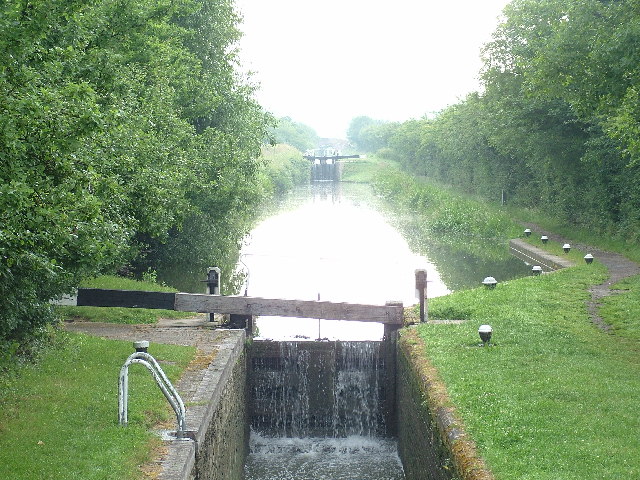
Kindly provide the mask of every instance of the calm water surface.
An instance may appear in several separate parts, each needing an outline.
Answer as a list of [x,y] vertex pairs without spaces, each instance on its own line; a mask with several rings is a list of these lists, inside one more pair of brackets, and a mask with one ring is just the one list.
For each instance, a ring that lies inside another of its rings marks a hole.
[[[415,269],[424,267],[428,272],[428,296],[433,297],[449,293],[436,268],[425,256],[412,252],[402,235],[392,227],[375,205],[377,201],[366,186],[330,183],[316,183],[297,190],[284,204],[281,211],[258,224],[247,239],[241,253],[242,266],[248,274],[246,287],[250,296],[374,304],[384,305],[386,301],[399,300],[407,306],[415,303]],[[360,322],[321,321],[319,337],[317,320],[291,319],[261,317],[257,323],[261,337],[283,339],[302,335],[312,339],[321,338],[348,340],[378,340],[382,338],[383,325]]]

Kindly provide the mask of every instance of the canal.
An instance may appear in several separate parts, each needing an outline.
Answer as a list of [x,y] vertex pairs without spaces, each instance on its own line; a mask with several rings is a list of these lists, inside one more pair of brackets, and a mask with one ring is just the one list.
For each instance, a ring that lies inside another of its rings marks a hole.
[[[245,241],[240,256],[239,268],[246,277],[242,290],[251,296],[375,304],[383,305],[386,301],[401,301],[407,306],[416,303],[414,271],[419,268],[428,270],[427,297],[433,298],[461,288],[477,286],[487,274],[503,280],[529,274],[523,263],[505,254],[498,258],[494,255],[488,260],[475,253],[442,245],[423,237],[410,221],[399,222],[397,214],[391,213],[366,185],[326,182],[307,185],[295,190],[255,227]],[[335,480],[348,479],[399,480],[404,478],[394,439],[383,436],[329,433],[321,437],[284,434],[272,431],[257,431],[253,429],[250,440],[250,454],[245,468],[246,480],[287,479],[318,479]],[[380,341],[384,328],[378,324],[307,319],[261,317],[257,319],[258,341],[271,339],[301,342],[313,340],[334,341]],[[344,384],[339,387],[346,391],[365,391],[357,385]],[[300,371],[303,360],[290,362],[296,371]],[[354,375],[344,376],[345,381],[354,382]],[[296,398],[297,405],[308,400]],[[333,391],[329,398],[338,398]]]
[[[458,245],[437,244],[436,239],[429,239],[407,219],[399,221],[398,214],[387,209],[382,200],[375,196],[368,185],[330,182],[322,182],[299,187],[280,203],[276,209],[255,227],[245,240],[240,257],[239,268],[247,276],[242,291],[251,296],[385,305],[386,301],[402,301],[406,307],[417,302],[415,291],[415,269],[426,269],[428,278],[427,297],[432,298],[447,294],[451,291],[479,286],[485,276],[495,276],[499,281],[529,275],[527,265],[508,254],[506,242],[503,247],[504,254],[498,257],[464,249],[465,239],[461,238]],[[382,336],[382,325],[376,324],[262,317],[257,322],[260,337],[275,339],[379,340]]]

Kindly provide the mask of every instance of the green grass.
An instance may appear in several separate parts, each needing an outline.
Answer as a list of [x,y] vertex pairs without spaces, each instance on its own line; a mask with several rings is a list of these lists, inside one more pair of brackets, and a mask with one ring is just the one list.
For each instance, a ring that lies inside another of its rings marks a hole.
[[519,235],[522,230],[518,224],[499,207],[488,205],[474,197],[459,192],[427,179],[417,178],[393,168],[388,168],[375,178],[374,188],[377,193],[406,212],[411,212],[421,217],[423,230],[436,239],[456,241],[465,236],[465,241],[474,237],[480,239],[508,239]]
[[631,242],[618,237],[595,231],[591,228],[578,226],[570,224],[565,220],[549,217],[548,212],[509,206],[505,210],[510,216],[522,222],[530,222],[538,224],[542,228],[556,233],[571,239],[573,242],[596,246],[604,250],[619,253],[636,262],[640,262],[640,244]]
[[397,169],[397,163],[391,160],[381,158],[374,155],[370,155],[365,158],[355,160],[351,160],[344,163],[341,176],[341,181],[345,182],[364,183],[373,183],[379,173],[390,166],[395,166]]
[[[458,292],[430,302],[430,318],[459,318],[467,321],[459,325],[425,324],[418,328],[427,345],[426,354],[437,368],[467,428],[497,479],[575,480],[640,478],[640,416],[636,413],[640,402],[640,346],[633,334],[621,331],[619,335],[605,334],[591,323],[585,305],[590,285],[602,282],[606,277],[606,268],[597,262],[591,265],[584,264],[554,273],[501,283],[493,290],[482,288]],[[494,331],[491,347],[481,347],[477,329],[483,323],[491,324]],[[605,312],[605,321],[611,321],[610,315]],[[637,333],[638,319],[632,329]],[[628,282],[637,284],[638,278]]]
[[[599,312],[607,324],[611,326],[615,335],[629,339],[640,340],[640,276],[636,276],[621,281],[611,286],[613,294],[600,300]],[[542,243],[538,236],[532,236],[524,239],[529,243],[558,256],[569,259],[577,265],[583,265],[585,252],[574,248],[566,255],[563,250],[562,244],[549,239],[546,245]]]
[[[59,306],[56,310],[63,319],[124,324],[156,324],[159,318],[166,318],[175,319],[191,317],[197,315],[187,312],[179,312],[170,310],[150,309],[118,308],[92,307],[81,307]],[[177,292],[173,288],[151,281],[141,281],[115,276],[103,276],[87,280],[80,285],[86,288],[94,288],[124,290],[135,290],[163,292]]]
[[623,292],[613,296],[603,298],[601,301],[600,314],[611,327],[616,335],[640,341],[640,276],[635,276],[621,281],[611,287],[615,289],[623,290]]
[[[175,417],[167,402],[147,370],[138,364],[130,368],[129,424],[126,428],[118,425],[117,396],[118,392],[117,381],[120,369],[126,359],[132,352],[131,342],[111,341],[79,335],[59,333],[55,344],[49,347],[36,364],[29,364],[0,375],[0,478],[16,480],[27,479],[114,480],[143,478],[137,466],[147,461],[153,448],[159,444],[159,439],[148,430],[158,422],[170,420],[175,426]],[[194,348],[153,344],[148,351],[156,357],[171,380],[175,381],[194,355]]]

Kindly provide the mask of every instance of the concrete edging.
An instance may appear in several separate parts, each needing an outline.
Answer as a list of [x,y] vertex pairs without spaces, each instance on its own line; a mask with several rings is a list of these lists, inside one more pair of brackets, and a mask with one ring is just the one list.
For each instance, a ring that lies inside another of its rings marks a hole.
[[245,340],[246,336],[244,330],[228,330],[225,338],[218,342],[218,351],[216,356],[209,365],[205,374],[197,388],[194,395],[187,404],[186,411],[186,422],[189,429],[191,439],[179,439],[165,440],[165,445],[169,451],[161,463],[162,471],[157,478],[161,480],[190,480],[196,478],[208,478],[195,473],[197,465],[197,458],[203,448],[207,448],[207,433],[214,417],[220,406],[224,390],[234,371],[236,364],[244,352]]
[[510,253],[523,261],[532,265],[538,265],[542,267],[543,271],[547,272],[554,271],[564,268],[574,266],[574,263],[567,259],[549,253],[544,250],[532,245],[521,239],[513,239],[509,241]]

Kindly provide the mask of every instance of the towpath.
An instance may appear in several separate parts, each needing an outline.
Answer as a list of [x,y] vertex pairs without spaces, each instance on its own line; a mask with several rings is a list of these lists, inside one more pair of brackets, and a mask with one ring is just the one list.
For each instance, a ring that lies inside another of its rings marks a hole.
[[606,251],[584,244],[572,243],[570,239],[564,237],[555,233],[547,231],[535,224],[531,223],[522,224],[537,234],[548,236],[552,240],[561,243],[571,243],[573,247],[592,254],[596,259],[607,267],[609,275],[608,279],[601,284],[592,286],[589,290],[591,295],[591,299],[587,303],[589,313],[594,324],[608,332],[611,328],[600,316],[598,312],[598,308],[601,298],[619,293],[620,292],[611,288],[611,286],[623,279],[640,274],[640,265],[619,254]]

